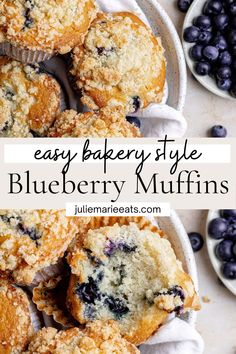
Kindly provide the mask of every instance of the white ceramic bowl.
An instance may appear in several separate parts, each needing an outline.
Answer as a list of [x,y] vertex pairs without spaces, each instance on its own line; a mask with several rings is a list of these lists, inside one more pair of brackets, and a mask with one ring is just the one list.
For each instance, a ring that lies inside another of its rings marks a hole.
[[220,262],[217,258],[215,254],[215,249],[216,245],[222,240],[215,240],[209,236],[208,230],[208,226],[209,222],[215,218],[220,217],[220,213],[219,210],[211,210],[213,211],[209,211],[207,219],[206,230],[206,241],[209,257],[211,261],[213,267],[217,275],[225,286],[235,295],[236,295],[236,280],[229,280],[223,277],[221,270],[222,262]]
[[181,42],[174,26],[171,20],[164,9],[162,7],[156,0],[135,0],[145,14],[151,26],[153,31],[157,35],[158,33],[161,37],[163,45],[166,51],[165,54],[167,61],[167,73],[168,91],[169,89],[167,104],[172,107],[182,112],[185,103],[187,83],[187,79],[186,66],[182,47]]
[[[209,76],[202,76],[198,75],[195,71],[195,63],[191,58],[189,54],[190,48],[195,44],[193,43],[187,43],[182,37],[184,51],[186,60],[189,68],[192,73],[199,82],[207,89],[214,94],[226,99],[235,100],[228,92],[229,91],[223,91],[218,88],[214,79]],[[193,4],[192,4],[187,13],[185,19],[183,26],[183,31],[182,36],[183,38],[184,31],[187,27],[192,26],[194,18],[200,15],[205,4],[206,0],[194,0]]]
[[[157,219],[159,227],[165,231],[170,241],[178,259],[182,262],[184,270],[191,276],[194,282],[197,292],[198,290],[198,281],[196,265],[195,259],[189,239],[184,227],[177,214],[175,211],[171,211],[170,217],[162,217]],[[195,311],[190,311],[182,316],[182,318],[193,326],[195,326],[196,322],[197,314]]]

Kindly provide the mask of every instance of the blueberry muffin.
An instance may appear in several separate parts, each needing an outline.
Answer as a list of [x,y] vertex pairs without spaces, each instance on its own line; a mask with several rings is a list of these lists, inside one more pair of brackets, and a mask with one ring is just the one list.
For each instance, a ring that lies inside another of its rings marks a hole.
[[73,63],[73,68],[71,72],[75,77],[78,87],[82,89],[83,97],[83,101],[89,108],[94,109],[121,104],[125,107],[127,112],[133,112],[141,108],[145,108],[148,104],[161,101],[163,97],[166,73],[166,64],[160,38],[155,38],[150,29],[137,17],[133,14],[124,12],[123,13],[107,14],[99,14],[91,26],[83,44],[74,48]]
[[[33,281],[38,272],[56,263],[64,254],[71,241],[72,241],[79,229],[77,225],[78,219],[66,217],[64,210],[0,210],[0,271],[11,274],[18,284],[23,284],[30,285]],[[81,224],[90,221],[86,218],[79,218]]]
[[21,61],[29,63],[38,62],[45,60],[58,53],[63,54],[70,52],[75,46],[81,44],[91,22],[95,17],[97,12],[95,2],[95,0],[34,0],[2,0],[0,4],[0,48],[9,56]]
[[18,288],[11,283],[7,279],[0,276],[0,353],[3,354],[11,354],[9,353],[20,354],[25,349],[33,333],[33,329],[31,324],[30,309],[30,305],[27,296],[22,289]]
[[139,129],[125,119],[125,115],[123,109],[120,107],[116,107],[112,108],[107,107],[98,112],[88,112],[79,114],[73,110],[66,111],[60,114],[56,119],[53,126],[49,132],[49,137],[75,137],[79,138],[88,137],[100,138],[121,137],[139,137],[140,133]]
[[25,354],[70,354],[74,353],[101,354],[116,354],[120,353],[125,354],[137,354],[141,352],[130,343],[121,337],[117,325],[112,321],[104,322],[96,321],[96,322],[88,324],[84,330],[80,330],[79,328],[71,328],[71,329],[58,332],[56,328],[44,328],[34,336]]
[[79,246],[77,253],[78,263],[76,269],[76,274],[71,275],[67,298],[68,307],[73,316],[82,324],[94,320],[114,320],[118,322],[121,333],[127,340],[137,345],[147,340],[163,323],[169,314],[174,312],[178,314],[193,309],[199,309],[199,304],[192,280],[183,270],[172,249],[169,241],[148,230],[139,230],[135,223],[125,226],[116,225],[89,231]]
[[60,113],[61,95],[61,90],[59,85],[55,79],[47,74],[42,72],[38,66],[24,65],[16,61],[11,60],[6,57],[0,57],[0,137],[23,137],[44,136],[56,117]]

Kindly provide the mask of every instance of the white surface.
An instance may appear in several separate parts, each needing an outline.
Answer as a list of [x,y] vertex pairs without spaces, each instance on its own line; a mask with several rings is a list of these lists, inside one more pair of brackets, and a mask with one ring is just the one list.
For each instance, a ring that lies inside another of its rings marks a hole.
[[[184,49],[187,62],[189,68],[198,81],[211,92],[221,97],[232,100],[236,100],[228,93],[230,92],[221,90],[217,87],[215,79],[214,79],[207,75],[208,76],[203,76],[197,75],[197,74],[195,70],[195,63],[191,58],[189,54],[189,52],[190,48],[195,44],[193,43],[188,43],[184,41],[183,42],[183,47]],[[183,29],[193,25],[193,19],[201,14],[202,14],[202,10],[206,1],[207,0],[195,0],[192,5],[187,14],[186,15],[183,27]]]
[[[195,255],[199,280],[199,286],[201,299],[206,296],[211,301],[208,303],[201,302],[202,306],[202,310],[199,312],[197,320],[197,327],[205,342],[205,349],[204,354],[236,354],[236,298],[231,292],[220,283],[210,261],[207,250],[206,243],[202,250]],[[204,235],[207,215],[208,215],[208,211],[177,211],[185,227],[187,232],[197,231]]]
[[[185,135],[188,137],[206,137],[208,131],[213,125],[218,124],[224,125],[227,128],[229,137],[236,137],[236,100],[226,100],[213,94],[204,88],[193,77],[189,70],[188,72],[188,86],[186,100],[186,104],[184,110],[184,114],[188,124],[188,129]],[[180,36],[182,32],[182,27],[185,15],[177,10],[176,5],[177,0],[159,0],[159,2],[164,8],[174,23]]]
[[[236,280],[231,280],[227,279],[223,276],[221,271],[222,263],[218,259],[215,254],[215,250],[216,246],[223,240],[216,240],[209,236],[208,231],[208,225],[210,221],[221,216],[219,210],[210,210],[208,214],[206,225],[206,243],[210,260],[211,260],[212,265],[216,272],[218,276],[221,280],[224,285],[235,295],[236,295]],[[236,297],[235,300],[236,302]]]

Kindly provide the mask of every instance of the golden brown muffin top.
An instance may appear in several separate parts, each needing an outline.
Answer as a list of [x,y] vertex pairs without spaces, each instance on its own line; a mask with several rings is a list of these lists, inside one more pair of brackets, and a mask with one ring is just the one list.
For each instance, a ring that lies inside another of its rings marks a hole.
[[3,0],[0,4],[0,42],[9,42],[17,47],[35,50],[42,50],[49,53],[58,52],[62,54],[69,52],[75,45],[81,44],[83,38],[86,33],[91,22],[97,14],[96,6],[94,0],[9,0]]

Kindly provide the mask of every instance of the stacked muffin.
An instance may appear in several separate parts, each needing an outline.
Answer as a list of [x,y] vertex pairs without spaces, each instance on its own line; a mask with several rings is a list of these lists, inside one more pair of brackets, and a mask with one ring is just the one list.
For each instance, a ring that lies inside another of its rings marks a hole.
[[[199,304],[192,280],[184,271],[163,231],[152,225],[150,221],[141,217],[137,218],[122,217],[70,218],[65,216],[65,212],[61,210],[0,210],[0,294],[1,302],[0,337],[0,349],[3,354],[11,352],[21,353],[25,350],[29,353],[69,353],[73,350],[85,350],[90,347],[92,353],[109,354],[115,352],[138,353],[136,346],[144,342],[154,334],[171,313],[181,314],[187,311],[199,309]],[[40,330],[42,326],[39,321],[43,314],[51,317],[50,328]],[[38,311],[32,310],[35,305]]]
[[[48,0],[3,0],[0,4],[0,52],[5,56],[0,59],[0,137],[140,137],[139,127],[125,119],[128,114],[147,107],[151,103],[160,102],[163,96],[166,72],[166,64],[160,38],[156,38],[148,27],[134,14],[125,12],[110,14],[98,13],[95,0]],[[78,98],[82,93],[82,102],[91,113],[80,113],[68,110],[61,112],[64,108],[61,103],[62,88],[57,79],[46,72],[42,72],[41,65],[37,64],[58,54],[62,55],[72,53],[72,66],[71,73]]]

